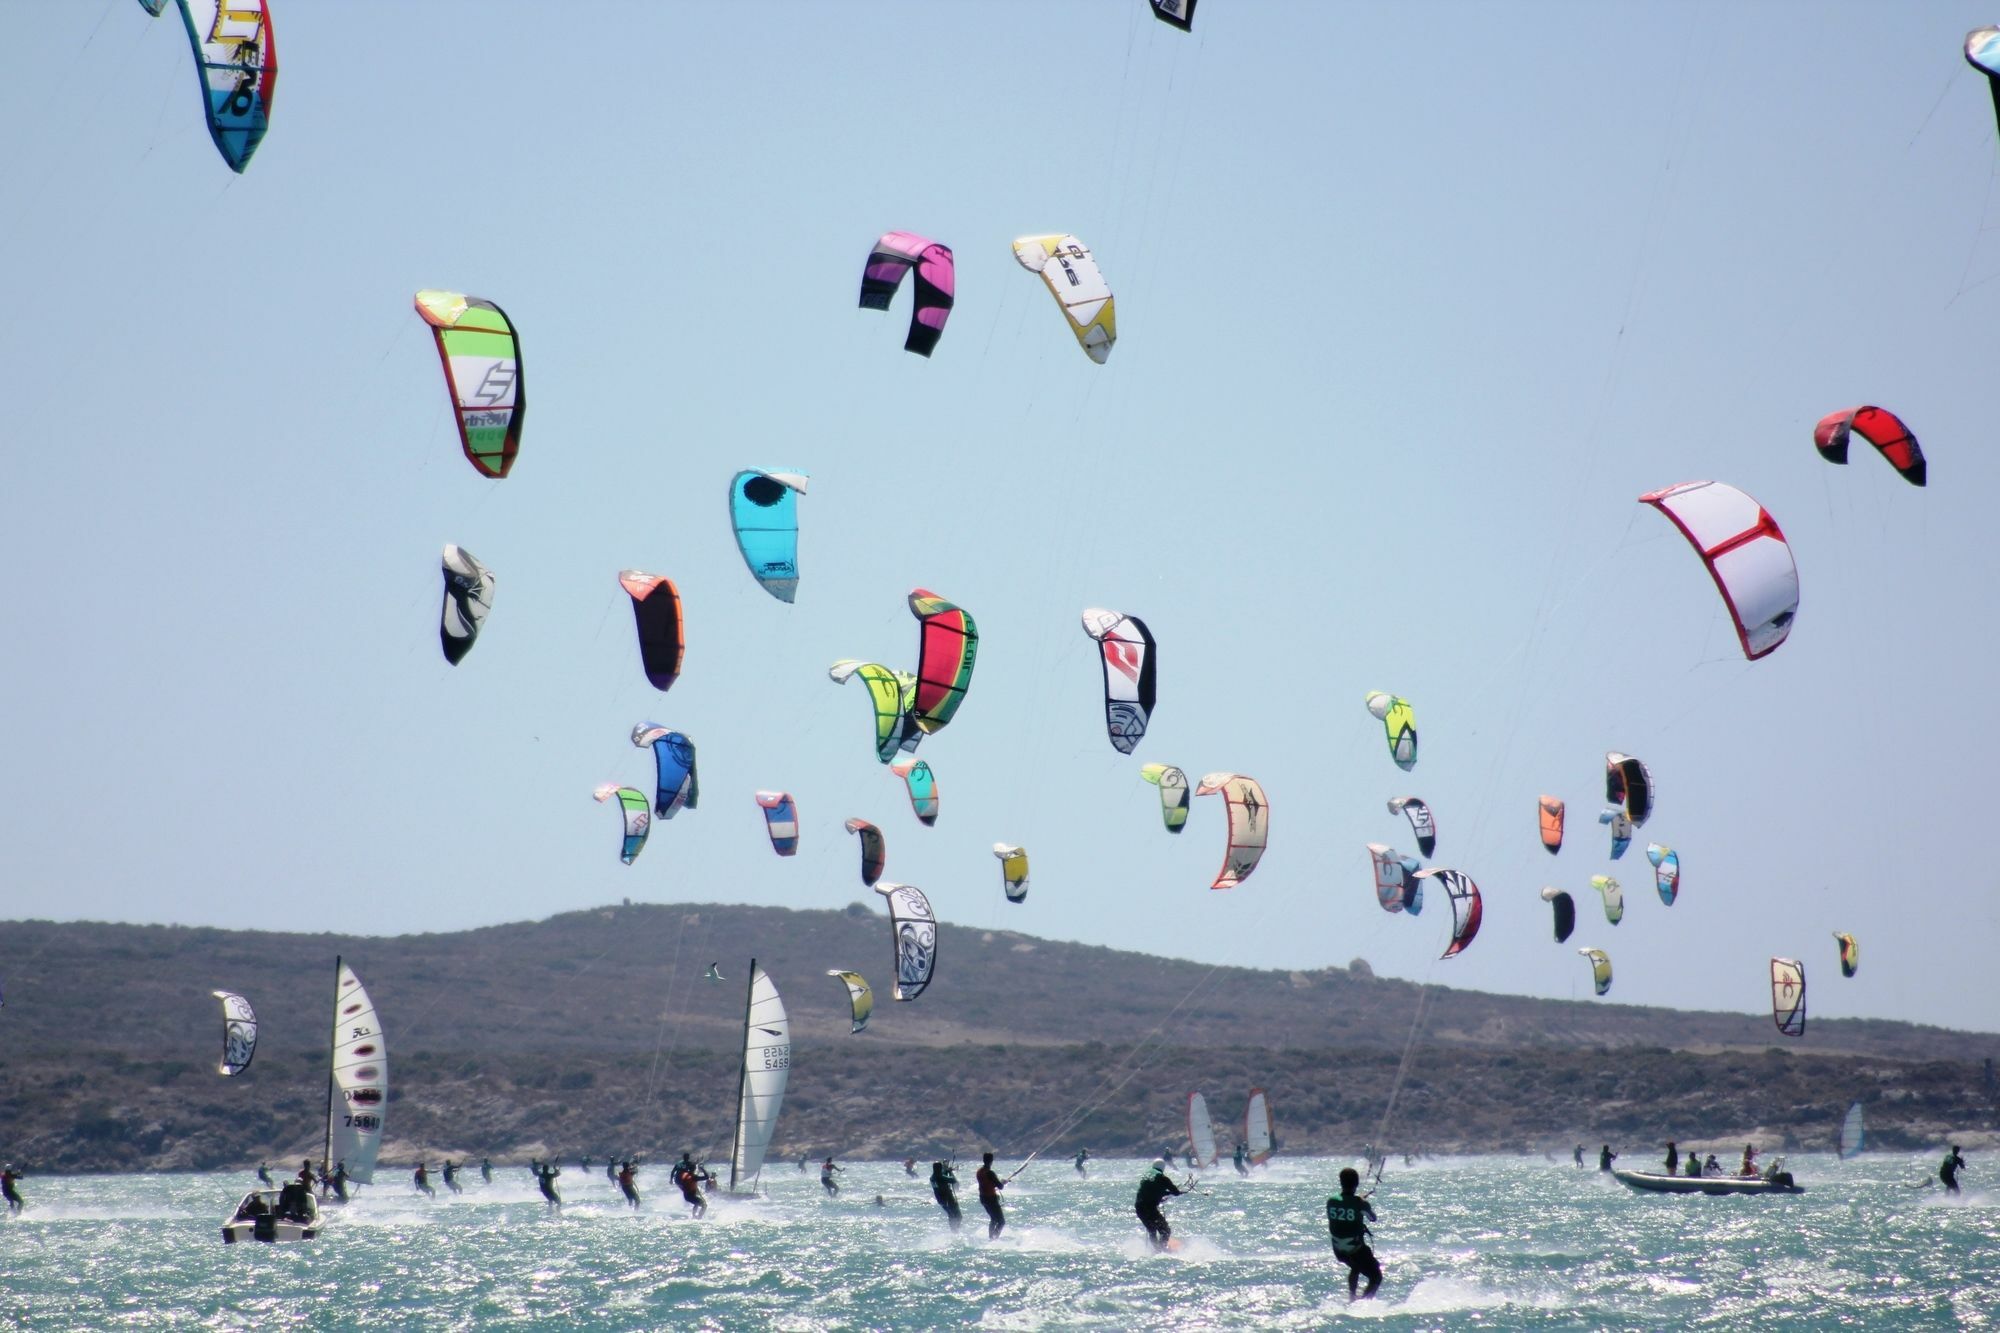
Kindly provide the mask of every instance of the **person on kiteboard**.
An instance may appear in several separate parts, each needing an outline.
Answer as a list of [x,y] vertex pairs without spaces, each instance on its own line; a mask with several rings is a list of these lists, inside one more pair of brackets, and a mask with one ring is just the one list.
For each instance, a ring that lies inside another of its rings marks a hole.
[[914,1178],[917,1175],[915,1158],[905,1158],[904,1167],[907,1176]]
[[[1372,1206],[1366,1198],[1358,1194],[1359,1174],[1351,1167],[1342,1169],[1339,1175],[1341,1194],[1327,1199],[1326,1212],[1332,1247],[1336,1258],[1347,1267],[1350,1300],[1375,1298],[1383,1276],[1379,1262],[1366,1242],[1371,1233],[1366,1223],[1376,1219]],[[1359,1279],[1365,1275],[1368,1279],[1367,1289],[1356,1296]]]
[[4,1196],[8,1213],[12,1215],[20,1213],[24,1207],[24,1201],[18,1191],[17,1186],[22,1177],[21,1173],[17,1172],[12,1163],[7,1163],[0,1171],[0,1196]]
[[998,1238],[1005,1226],[1005,1217],[998,1194],[1006,1185],[992,1168],[994,1155],[991,1151],[983,1153],[983,1165],[974,1173],[981,1205],[989,1217],[989,1240]]
[[1160,1208],[1165,1197],[1182,1194],[1168,1174],[1166,1158],[1156,1159],[1148,1173],[1141,1179],[1135,1200],[1135,1213],[1144,1227],[1154,1251],[1164,1251],[1171,1240],[1171,1228]]
[[691,1207],[693,1216],[697,1218],[705,1215],[707,1204],[700,1187],[706,1177],[695,1164],[690,1152],[684,1152],[683,1156],[673,1169],[672,1179],[681,1191],[684,1199]]
[[839,1189],[836,1174],[844,1173],[844,1169],[838,1166],[831,1155],[821,1164],[820,1183],[828,1196],[837,1196]]
[[1575,1165],[1580,1168],[1585,1165],[1583,1155],[1583,1144],[1577,1144],[1574,1150],[1574,1157]]
[[448,1158],[443,1162],[442,1173],[443,1179],[448,1189],[455,1194],[463,1193],[462,1187],[457,1183],[457,1176],[460,1168]]
[[1246,1145],[1239,1140],[1235,1146],[1233,1157],[1233,1163],[1237,1173],[1248,1176],[1249,1171]]
[[435,1199],[435,1191],[429,1182],[427,1167],[425,1163],[420,1160],[413,1173],[413,1181],[416,1189],[431,1198]]
[[1612,1163],[1618,1155],[1610,1150],[1607,1143],[1601,1147],[1599,1162],[1599,1170],[1606,1172],[1612,1170]]
[[1965,1168],[1966,1164],[1960,1152],[1959,1146],[1954,1144],[1939,1167],[1939,1178],[1948,1194],[1958,1195],[1962,1192],[1957,1179],[1958,1172]]
[[935,1200],[947,1215],[951,1230],[958,1231],[961,1223],[961,1211],[955,1197],[955,1188],[958,1182],[954,1171],[948,1160],[933,1161],[930,1178]]
[[1087,1148],[1081,1148],[1075,1156],[1074,1161],[1074,1169],[1079,1176],[1087,1176],[1086,1163],[1090,1156]]
[[488,1184],[492,1183],[492,1170],[490,1158],[482,1157],[481,1165],[480,1169],[483,1183]]
[[555,1177],[561,1174],[561,1168],[551,1163],[544,1163],[531,1158],[531,1170],[535,1175],[540,1191],[550,1207],[560,1212],[562,1201],[554,1185]]
[[257,1169],[257,1176],[260,1182],[268,1186],[275,1184],[268,1172],[268,1168],[267,1164],[261,1163]]
[[616,1182],[630,1207],[636,1210],[640,1207],[641,1200],[636,1188],[636,1169],[628,1159],[620,1164],[616,1177]]

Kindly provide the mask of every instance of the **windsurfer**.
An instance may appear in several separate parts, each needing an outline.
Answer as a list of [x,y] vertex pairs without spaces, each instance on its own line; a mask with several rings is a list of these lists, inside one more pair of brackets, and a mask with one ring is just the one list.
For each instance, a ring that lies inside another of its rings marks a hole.
[[983,1154],[983,1165],[974,1173],[981,1205],[989,1217],[989,1240],[998,1238],[1003,1230],[1006,1222],[999,1195],[1005,1184],[993,1169],[994,1154],[990,1151]]
[[1952,1145],[1948,1155],[1941,1164],[1939,1170],[1939,1178],[1948,1194],[1957,1195],[1962,1192],[1957,1178],[1958,1172],[1966,1166],[1958,1145]]
[[961,1212],[955,1197],[955,1188],[958,1182],[954,1171],[947,1160],[933,1161],[931,1177],[934,1198],[947,1215],[951,1229],[955,1231],[959,1229],[961,1221]]
[[[1326,1212],[1332,1246],[1336,1258],[1347,1267],[1350,1300],[1374,1298],[1382,1280],[1382,1272],[1379,1262],[1366,1242],[1370,1234],[1367,1222],[1376,1219],[1372,1206],[1366,1198],[1358,1194],[1359,1175],[1352,1167],[1342,1169],[1339,1175],[1341,1194],[1327,1199]],[[1361,1276],[1369,1278],[1367,1288],[1357,1297],[1356,1292]]]
[[836,1196],[840,1190],[835,1175],[844,1173],[844,1169],[838,1166],[830,1154],[821,1165],[820,1182],[827,1195]]
[[1135,1212],[1145,1229],[1150,1243],[1155,1251],[1165,1250],[1171,1238],[1171,1229],[1160,1207],[1165,1197],[1182,1193],[1168,1175],[1166,1158],[1157,1159],[1139,1184],[1135,1202]]

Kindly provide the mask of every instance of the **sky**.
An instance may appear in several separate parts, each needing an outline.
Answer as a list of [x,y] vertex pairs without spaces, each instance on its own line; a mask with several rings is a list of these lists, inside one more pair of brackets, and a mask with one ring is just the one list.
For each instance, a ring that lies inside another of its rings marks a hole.
[[[0,916],[375,934],[446,931],[632,899],[838,908],[865,898],[850,815],[885,830],[890,878],[923,886],[949,930],[998,928],[1208,961],[1309,970],[1365,958],[1378,974],[1498,992],[1587,999],[1586,945],[1611,953],[1614,1001],[1764,1012],[1772,955],[1805,961],[1811,1014],[1996,1027],[2000,901],[1980,832],[1993,744],[1990,500],[2000,473],[1982,406],[2000,319],[1996,116],[1961,41],[1992,15],[1973,4],[1321,5],[1204,0],[1191,36],[1129,3],[603,4],[558,27],[539,3],[275,3],[279,79],[271,132],[241,178],[208,142],[184,29],[128,0],[75,0],[37,10],[36,51],[0,88],[1,581],[9,626]],[[914,666],[913,587],[969,609],[982,636],[966,705],[920,752],[938,772],[943,816],[926,830],[874,752],[865,696],[825,674],[843,656]],[[1793,545],[1803,596],[1790,640],[1751,664],[1699,559],[1640,493],[1712,477],[1762,500]],[[415,290],[431,286],[497,300],[519,327],[529,412],[512,476],[486,481],[463,460]],[[1386,799],[1410,793],[1437,812],[1438,858],[1479,882],[1486,921],[1472,948],[1444,962],[1450,914],[1388,915],[1375,904],[1365,843],[1414,848]],[[1168,837],[1141,762],[1255,775],[1271,800],[1271,848],[1249,882],[1212,893],[1224,832],[1215,797]],[[955,249],[958,301],[934,358],[903,353],[908,294],[885,315],[855,305],[870,243],[903,228]],[[798,601],[776,602],[745,571],[728,526],[730,476],[757,466],[805,470]],[[652,759],[627,739],[642,719],[680,728],[698,743],[702,797],[625,868],[599,782],[651,787]],[[1086,606],[1142,616],[1160,642],[1159,704],[1137,755],[1110,748]],[[1093,365],[1009,242],[1052,230],[1084,238],[1117,295],[1118,345]],[[1865,402],[1900,411],[1930,457],[1930,486],[1911,488],[1865,446],[1835,468],[1810,443],[1820,415]],[[641,675],[621,568],[672,576],[687,607],[686,670],[664,696]],[[497,573],[492,616],[462,665],[439,652],[440,547],[460,543]],[[1595,819],[1609,749],[1641,756],[1657,781],[1657,813],[1617,864]],[[1404,775],[1361,700],[1381,688],[1415,705],[1421,759]],[[753,791],[790,790],[804,819],[799,856],[773,856]],[[1670,909],[1652,893],[1646,839],[1680,851],[1683,888]],[[1535,834],[1538,793],[1568,801],[1570,840],[1552,859]],[[1029,899],[1004,902],[995,841],[1030,849]],[[1577,934],[1555,945],[1543,885],[1578,897]],[[1605,872],[1625,884],[1625,920],[1606,924],[1587,882]],[[1861,971],[1841,979],[1832,932],[1859,938]]]

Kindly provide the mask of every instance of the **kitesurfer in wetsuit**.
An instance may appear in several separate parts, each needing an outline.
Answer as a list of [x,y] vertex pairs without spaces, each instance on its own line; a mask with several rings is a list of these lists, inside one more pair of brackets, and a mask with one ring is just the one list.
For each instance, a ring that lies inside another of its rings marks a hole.
[[1082,1148],[1074,1157],[1074,1169],[1079,1176],[1087,1176],[1086,1163],[1090,1156],[1087,1148]]
[[1610,1150],[1607,1143],[1601,1147],[1599,1162],[1599,1171],[1606,1172],[1612,1170],[1612,1163],[1618,1155]]
[[957,1232],[961,1223],[961,1212],[955,1197],[956,1175],[948,1161],[934,1161],[930,1178],[935,1199],[947,1215],[951,1229]]
[[989,1240],[998,1238],[1006,1223],[998,1192],[1005,1188],[1005,1183],[992,1168],[994,1155],[991,1151],[983,1154],[983,1165],[974,1173],[981,1205],[989,1217]]
[[16,1186],[22,1178],[21,1173],[17,1172],[12,1163],[7,1163],[0,1171],[0,1195],[4,1195],[5,1204],[10,1215],[21,1213],[24,1206],[24,1202]]
[[588,1173],[591,1165],[589,1157],[586,1155],[581,1158],[580,1170],[584,1173]]
[[276,1184],[269,1174],[267,1164],[261,1163],[257,1169],[257,1176],[260,1182],[268,1186]]
[[606,1161],[605,1173],[607,1180],[615,1184],[617,1183],[619,1163],[615,1159]]
[[691,1156],[691,1152],[684,1152],[683,1156],[673,1169],[672,1180],[681,1191],[684,1199],[691,1207],[693,1216],[697,1218],[705,1215],[707,1204],[700,1187],[706,1174],[698,1169]]
[[[1382,1280],[1382,1269],[1366,1240],[1370,1234],[1367,1222],[1376,1219],[1372,1206],[1366,1198],[1358,1194],[1359,1174],[1352,1168],[1342,1168],[1339,1178],[1342,1193],[1327,1199],[1326,1212],[1333,1251],[1337,1259],[1348,1268],[1350,1300],[1374,1298]],[[1362,1276],[1369,1278],[1367,1288],[1357,1297],[1356,1290]]]
[[825,1192],[830,1196],[836,1196],[840,1190],[835,1177],[837,1173],[844,1173],[843,1168],[838,1167],[830,1155],[821,1165],[820,1182]]
[[1948,1194],[1958,1195],[1962,1192],[1957,1179],[1958,1172],[1966,1166],[1958,1145],[1952,1145],[1948,1155],[1941,1164],[1939,1170],[1939,1178]]
[[488,1184],[492,1183],[492,1171],[490,1158],[482,1157],[481,1168],[482,1182]]
[[343,1159],[338,1162],[335,1171],[329,1179],[331,1186],[337,1198],[343,1203],[348,1201],[347,1187],[349,1175]]
[[429,1183],[427,1165],[420,1161],[413,1172],[413,1179],[415,1188],[434,1200],[436,1191]]
[[620,1166],[616,1178],[616,1182],[630,1207],[636,1210],[640,1207],[641,1200],[636,1188],[636,1169],[630,1161],[625,1161]]
[[1182,1193],[1167,1174],[1167,1159],[1161,1158],[1156,1160],[1139,1185],[1135,1201],[1135,1212],[1145,1229],[1153,1250],[1162,1251],[1166,1249],[1171,1238],[1171,1229],[1161,1210],[1164,1197]]
[[1583,1145],[1579,1144],[1575,1146],[1574,1155],[1575,1165],[1580,1168],[1585,1165],[1583,1155]]
[[1239,1174],[1248,1176],[1249,1172],[1247,1158],[1246,1145],[1239,1140],[1235,1146],[1233,1158],[1234,1167]]
[[459,1168],[448,1158],[443,1163],[442,1172],[443,1180],[450,1191],[455,1194],[463,1193],[462,1188],[457,1182]]
[[802,1152],[801,1156],[798,1161],[797,1168],[802,1174],[808,1170],[809,1158],[809,1154]]
[[916,1170],[916,1166],[914,1158],[907,1158],[903,1164],[907,1176],[914,1178],[917,1174]]
[[1665,1174],[1669,1176],[1677,1175],[1679,1169],[1680,1159],[1678,1149],[1675,1141],[1668,1141],[1665,1163]]
[[552,1163],[544,1164],[531,1158],[531,1169],[536,1177],[540,1191],[550,1206],[559,1212],[562,1205],[562,1201],[554,1185],[554,1179],[561,1173],[561,1169]]

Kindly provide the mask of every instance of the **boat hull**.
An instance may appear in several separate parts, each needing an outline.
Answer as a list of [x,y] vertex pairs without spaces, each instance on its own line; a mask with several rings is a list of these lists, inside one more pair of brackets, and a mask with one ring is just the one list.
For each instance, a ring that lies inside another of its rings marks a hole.
[[1621,1183],[1636,1191],[1661,1193],[1718,1195],[1733,1194],[1803,1194],[1804,1188],[1790,1181],[1789,1176],[1774,1180],[1761,1177],[1715,1176],[1691,1177],[1615,1169],[1611,1172]]

